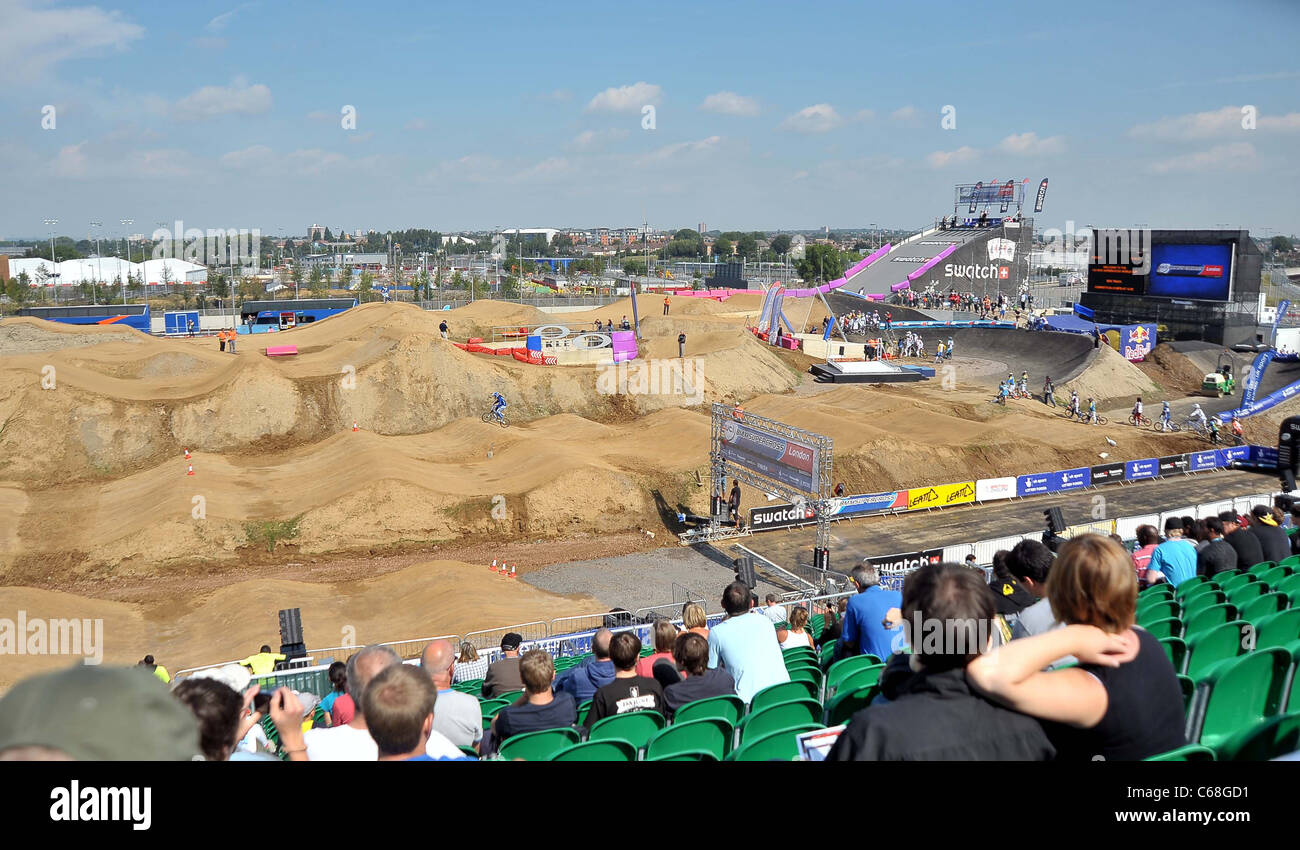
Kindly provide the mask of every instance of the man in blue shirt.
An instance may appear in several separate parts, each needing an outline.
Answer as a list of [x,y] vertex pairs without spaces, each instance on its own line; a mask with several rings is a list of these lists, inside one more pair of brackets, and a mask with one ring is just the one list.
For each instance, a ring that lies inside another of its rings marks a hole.
[[751,612],[753,597],[747,585],[737,580],[726,587],[721,602],[727,618],[711,629],[708,636],[709,654],[708,667],[713,668],[723,667],[735,680],[736,693],[746,704],[750,702],[754,694],[768,686],[789,681],[789,676],[773,623],[759,611]]
[[1170,517],[1165,524],[1166,541],[1155,548],[1148,566],[1148,570],[1160,572],[1172,586],[1176,587],[1182,582],[1197,575],[1197,551],[1195,545],[1182,537],[1183,533],[1182,520],[1177,517]]
[[610,644],[613,633],[607,628],[601,628],[594,633],[592,641],[592,657],[582,664],[570,670],[555,683],[555,692],[571,694],[578,705],[592,698],[599,688],[614,681],[615,667],[610,657]]
[[851,577],[859,592],[849,600],[836,657],[858,654],[871,654],[885,661],[898,649],[902,648],[904,640],[901,625],[890,628],[884,627],[883,622],[890,609],[902,609],[902,593],[880,587],[878,572],[874,566],[863,564],[854,568]]

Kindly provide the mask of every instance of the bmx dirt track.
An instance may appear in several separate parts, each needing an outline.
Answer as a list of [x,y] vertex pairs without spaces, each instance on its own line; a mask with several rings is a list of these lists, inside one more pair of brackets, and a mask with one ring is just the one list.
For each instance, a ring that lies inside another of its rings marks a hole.
[[[709,432],[708,402],[722,401],[835,439],[835,478],[855,493],[1081,466],[1106,452],[1117,458],[1168,454],[1198,445],[1194,438],[1112,426],[1100,429],[1068,422],[1035,400],[990,405],[990,365],[962,345],[1003,363],[1016,359],[1068,370],[1087,352],[1035,351],[1058,336],[1013,331],[957,343],[953,381],[891,387],[816,385],[807,371],[811,358],[764,345],[744,328],[762,299],[754,292],[720,302],[673,297],[671,315],[643,318],[644,352],[653,357],[675,357],[677,333],[688,333],[687,356],[699,358],[701,396],[600,394],[596,367],[543,367],[458,350],[436,332],[445,317],[457,341],[497,326],[558,322],[574,325],[632,314],[627,301],[584,313],[550,316],[519,305],[482,302],[457,310],[429,314],[409,305],[368,304],[328,320],[276,335],[276,343],[298,345],[297,358],[265,358],[257,342],[244,339],[236,356],[218,353],[214,340],[158,340],[109,328],[77,328],[21,318],[0,321],[0,610],[31,616],[95,616],[117,604],[109,654],[120,662],[154,652],[172,668],[243,656],[273,629],[272,611],[308,600],[344,623],[372,623],[362,639],[400,639],[594,611],[592,599],[555,597],[519,582],[498,591],[484,565],[506,547],[522,573],[593,553],[615,540],[629,552],[673,542],[673,509],[707,510]],[[1075,380],[1111,384],[1145,377],[1105,349]],[[494,388],[509,398],[512,427],[503,430],[478,421]],[[298,520],[297,532],[268,553],[253,533],[285,520]],[[408,567],[423,590],[404,601],[402,586],[384,578]],[[820,318],[820,302],[793,300],[791,316]],[[53,366],[58,386],[42,387],[45,366]],[[331,563],[357,563],[355,570],[323,572]],[[457,564],[438,552],[473,551]],[[405,553],[416,559],[396,566],[383,560]],[[764,498],[745,489],[745,508]]]

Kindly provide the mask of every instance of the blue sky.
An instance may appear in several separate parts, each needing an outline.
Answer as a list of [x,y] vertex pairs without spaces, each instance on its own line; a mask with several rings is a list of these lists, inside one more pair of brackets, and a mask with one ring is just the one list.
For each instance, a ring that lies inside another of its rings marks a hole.
[[[94,218],[116,233],[125,217],[139,233],[181,218],[187,227],[245,227],[299,235],[313,222],[339,229],[425,227],[447,231],[518,226],[694,226],[728,229],[913,226],[950,212],[953,183],[1012,178],[1052,179],[1040,225],[1246,226],[1258,232],[1300,232],[1300,3],[1278,0],[1046,6],[1040,3],[584,3],[531,4],[262,2],[104,3],[0,0],[0,198],[0,236],[41,235],[44,217],[59,218],[59,232],[82,237]],[[355,130],[340,126],[346,106],[355,108]],[[955,129],[941,126],[945,105],[954,109]],[[643,128],[645,106],[653,106],[654,129]]]

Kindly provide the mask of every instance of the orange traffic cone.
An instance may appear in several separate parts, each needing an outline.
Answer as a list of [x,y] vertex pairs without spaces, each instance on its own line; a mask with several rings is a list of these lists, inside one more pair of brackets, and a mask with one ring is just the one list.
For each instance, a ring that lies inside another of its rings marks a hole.
[[493,558],[490,568],[493,572],[497,572],[497,560]]
[[187,471],[187,476],[192,476],[195,474],[193,469],[193,465],[189,463]]
[[503,559],[499,571],[501,575],[506,575],[507,571],[506,565]]
[[513,579],[517,577],[516,572],[515,566],[512,565],[510,573],[509,578]]
[[184,451],[184,456],[186,460],[192,459],[191,458],[191,454],[187,447]]
[[354,432],[358,432],[359,428],[357,422],[354,420],[352,428],[353,433]]

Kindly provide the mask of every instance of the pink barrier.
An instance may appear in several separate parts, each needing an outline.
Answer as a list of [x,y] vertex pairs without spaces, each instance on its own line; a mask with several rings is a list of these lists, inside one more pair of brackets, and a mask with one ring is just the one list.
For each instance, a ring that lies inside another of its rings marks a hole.
[[281,346],[270,346],[265,349],[265,355],[269,357],[276,356],[296,355],[298,350],[296,345],[283,345]]
[[904,280],[890,287],[891,292],[898,292],[910,288],[910,281]]
[[950,245],[933,258],[929,260],[917,269],[908,275],[907,279],[911,281],[924,274],[956,250],[957,245]]

